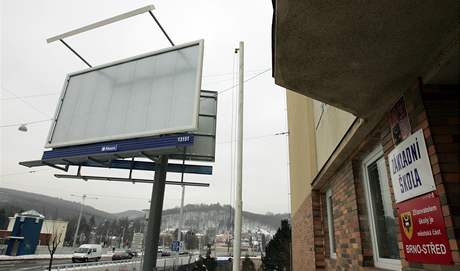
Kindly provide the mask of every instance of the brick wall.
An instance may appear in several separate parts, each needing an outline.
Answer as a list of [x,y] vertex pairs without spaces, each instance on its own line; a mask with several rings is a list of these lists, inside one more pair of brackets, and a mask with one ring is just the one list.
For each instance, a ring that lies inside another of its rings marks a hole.
[[[382,146],[389,176],[388,154],[393,150],[394,146],[387,119],[385,116],[350,158],[346,161],[329,181],[329,186],[332,190],[337,259],[330,259],[325,197],[324,192],[313,191],[293,217],[293,234],[294,270],[378,270],[373,268],[374,262],[365,194],[361,167],[363,158],[378,145]],[[404,258],[399,227],[399,219],[394,220],[400,251],[402,267],[404,271],[427,270],[460,270],[459,238],[460,234],[460,102],[459,87],[422,86],[418,82],[414,87],[406,91],[404,95],[407,110],[413,132],[423,129],[428,152],[434,177],[439,195],[455,265],[446,266],[412,263],[408,263]],[[395,215],[397,217],[395,202],[391,180],[388,178]]]
[[[458,87],[423,86],[419,83],[404,93],[406,107],[413,132],[423,129],[425,139],[432,169],[441,204],[455,264],[454,266],[444,266],[414,263],[410,263],[405,260],[400,235],[398,236],[401,252],[401,259],[403,270],[460,270],[460,260],[458,248],[460,201],[459,157],[460,153],[459,144],[460,131],[459,106],[459,95],[457,91]],[[392,140],[387,122],[383,121],[378,127],[381,137],[381,144],[384,148],[385,159],[395,147]],[[394,203],[393,187],[391,187],[392,199]],[[388,158],[386,161],[389,176]],[[392,185],[389,179],[390,186]]]
[[[326,262],[327,270],[350,270],[354,267],[361,266],[363,261],[361,245],[361,238],[357,203],[354,182],[352,163],[348,162],[339,170],[335,176],[331,178],[332,202],[336,244],[336,259],[330,258],[329,250],[330,252],[327,228],[325,231],[325,243],[327,257]],[[324,225],[327,225],[325,203],[325,199],[323,199],[322,209],[323,213]]]
[[315,264],[316,270],[325,270],[325,249],[324,242],[325,238],[324,233],[324,224],[322,220],[322,212],[321,195],[320,191],[316,190],[312,190],[312,208],[313,218],[314,250]]
[[[458,88],[444,87],[424,86],[423,91],[418,83],[414,87],[405,92],[404,97],[413,132],[423,128],[438,193],[440,198],[451,247],[456,265],[452,266],[440,266],[405,262],[399,230],[399,219],[395,224],[403,270],[460,270],[458,247],[458,242],[460,219],[460,115]],[[328,230],[325,226],[325,262],[328,270],[369,270],[374,264],[371,236],[369,230],[369,219],[367,211],[361,164],[364,157],[378,145],[382,145],[389,175],[388,154],[393,150],[394,146],[387,119],[383,118],[373,131],[350,158],[348,162],[330,179],[330,185],[332,189],[334,206],[340,206],[334,208],[335,235],[337,244],[337,260],[331,259],[329,253]],[[396,218],[397,214],[391,180],[388,179]],[[323,213],[322,218],[324,225],[327,225],[325,210],[325,201],[323,197],[322,202]]]
[[426,113],[420,117],[426,120],[429,126],[425,134],[425,138],[430,140],[432,146],[429,150],[430,158],[435,181],[437,185],[437,191],[440,196],[441,203],[450,245],[453,252],[453,257],[456,264],[456,270],[460,270],[460,256],[459,252],[460,236],[460,92],[460,86],[438,86],[424,85],[422,95]]
[[293,262],[293,271],[304,271],[316,270],[315,265],[314,240],[313,227],[312,197],[311,193],[303,202],[298,209],[297,212],[292,215],[292,248],[293,254],[292,258]]
[[311,194],[305,199],[297,211],[292,217],[292,239],[293,261],[293,270],[297,271],[324,270],[325,266],[324,257],[324,231],[321,216],[321,196],[320,192],[316,190],[312,190]]

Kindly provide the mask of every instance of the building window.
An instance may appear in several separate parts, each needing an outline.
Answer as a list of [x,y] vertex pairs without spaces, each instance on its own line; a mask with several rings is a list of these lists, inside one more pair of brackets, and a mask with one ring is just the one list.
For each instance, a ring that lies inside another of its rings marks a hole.
[[332,192],[330,188],[326,193],[326,204],[327,214],[328,234],[329,239],[330,257],[332,258],[336,258],[336,250],[335,229],[334,224],[333,209]]
[[364,180],[368,210],[375,266],[395,270],[401,270],[400,256],[398,246],[395,220],[385,162],[383,155],[382,149],[378,148],[363,161],[363,166]]

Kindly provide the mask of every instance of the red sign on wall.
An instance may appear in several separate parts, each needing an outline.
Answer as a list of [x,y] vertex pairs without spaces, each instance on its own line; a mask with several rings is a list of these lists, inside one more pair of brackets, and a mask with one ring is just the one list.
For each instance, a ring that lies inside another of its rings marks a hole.
[[414,262],[436,264],[453,264],[452,256],[438,195],[434,191],[397,204],[400,229],[401,232],[405,257],[408,262]]

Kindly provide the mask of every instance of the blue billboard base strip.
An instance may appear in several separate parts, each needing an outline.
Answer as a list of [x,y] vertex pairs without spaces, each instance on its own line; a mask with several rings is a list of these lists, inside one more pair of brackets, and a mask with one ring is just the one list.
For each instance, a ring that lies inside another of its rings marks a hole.
[[49,151],[45,151],[41,160],[69,159],[73,159],[89,157],[101,157],[101,158],[113,156],[118,157],[127,157],[146,156],[160,154],[174,153],[174,150],[179,150],[193,145],[194,141],[194,136],[189,134],[179,134],[175,135],[170,135],[166,136],[141,138],[122,140],[84,145],[55,148]]
[[[57,148],[44,152],[41,160],[19,162],[19,164],[28,167],[48,166],[67,171],[70,166],[107,168],[133,170],[155,171],[156,166],[154,161],[150,162],[146,161],[135,161],[134,157],[144,157],[153,160],[157,156],[163,154],[171,154],[183,152],[184,148],[193,145],[193,135],[187,134],[177,134],[179,135],[122,140],[103,143]],[[168,163],[167,172],[198,174],[207,175],[212,175],[212,166]]]

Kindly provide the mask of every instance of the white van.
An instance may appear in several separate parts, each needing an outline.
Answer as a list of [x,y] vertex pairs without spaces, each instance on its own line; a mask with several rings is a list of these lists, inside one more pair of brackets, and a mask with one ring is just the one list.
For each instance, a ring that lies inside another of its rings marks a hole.
[[102,249],[101,245],[95,244],[83,244],[73,253],[72,260],[73,263],[77,262],[98,261],[101,259],[102,255]]

